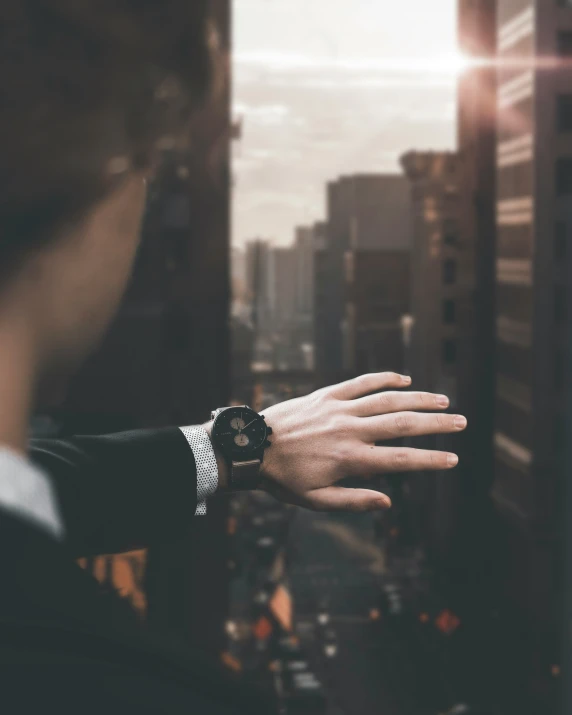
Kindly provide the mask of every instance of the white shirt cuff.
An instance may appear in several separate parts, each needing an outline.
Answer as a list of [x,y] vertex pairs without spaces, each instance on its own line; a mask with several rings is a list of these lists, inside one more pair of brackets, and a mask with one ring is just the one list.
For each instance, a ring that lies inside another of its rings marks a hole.
[[58,540],[64,540],[65,531],[55,492],[49,479],[45,474],[20,455],[5,448],[0,448],[0,506],[47,531]]
[[197,506],[195,511],[195,515],[206,515],[206,500],[215,493],[218,487],[218,468],[212,444],[207,432],[203,426],[194,426],[180,427],[193,453],[196,465],[197,479]]

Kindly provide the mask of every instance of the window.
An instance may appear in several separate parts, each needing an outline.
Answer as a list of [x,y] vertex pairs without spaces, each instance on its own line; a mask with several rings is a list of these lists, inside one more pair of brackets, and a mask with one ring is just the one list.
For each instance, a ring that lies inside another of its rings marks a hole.
[[554,316],[557,323],[565,323],[567,316],[567,297],[565,285],[556,285],[554,293]]
[[557,124],[557,131],[564,133],[568,133],[572,132],[572,94],[562,94],[557,96],[557,108],[556,112]]
[[455,340],[443,340],[443,362],[447,364],[452,364],[456,362],[457,352],[457,346]]
[[556,164],[556,191],[559,196],[572,194],[572,158],[560,158]]
[[444,300],[443,303],[443,322],[446,324],[454,324],[456,321],[456,303],[452,300]]
[[456,222],[450,220],[446,220],[443,225],[443,244],[447,246],[458,246],[458,231]]
[[568,31],[558,32],[558,53],[560,57],[572,57],[572,32]]
[[447,285],[453,285],[456,281],[456,270],[457,268],[456,261],[452,259],[446,259],[443,264],[443,283]]
[[562,262],[566,260],[567,254],[567,226],[565,222],[560,221],[555,223],[554,250],[554,262]]

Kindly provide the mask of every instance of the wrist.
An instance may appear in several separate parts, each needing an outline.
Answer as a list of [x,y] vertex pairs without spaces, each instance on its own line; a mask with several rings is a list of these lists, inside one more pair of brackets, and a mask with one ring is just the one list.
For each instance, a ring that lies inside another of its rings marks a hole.
[[229,491],[230,471],[228,463],[219,448],[217,447],[212,438],[212,433],[213,421],[210,421],[202,425],[209,437],[217,463],[218,475],[218,480],[217,493],[224,493]]

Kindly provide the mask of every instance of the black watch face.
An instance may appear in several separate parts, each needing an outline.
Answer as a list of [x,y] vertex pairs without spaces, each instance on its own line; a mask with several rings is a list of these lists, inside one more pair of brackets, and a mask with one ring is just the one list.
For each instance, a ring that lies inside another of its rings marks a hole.
[[213,428],[213,436],[224,453],[239,458],[248,458],[261,449],[267,439],[267,428],[266,423],[262,417],[249,408],[239,407],[232,407],[221,412],[215,420]]

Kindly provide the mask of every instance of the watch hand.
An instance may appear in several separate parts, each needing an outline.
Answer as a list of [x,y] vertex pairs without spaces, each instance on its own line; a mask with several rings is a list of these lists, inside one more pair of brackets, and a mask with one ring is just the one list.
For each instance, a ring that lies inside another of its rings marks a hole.
[[242,429],[247,429],[249,426],[255,422],[257,418],[254,419],[247,425]]

